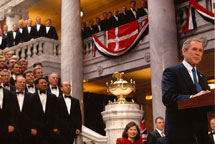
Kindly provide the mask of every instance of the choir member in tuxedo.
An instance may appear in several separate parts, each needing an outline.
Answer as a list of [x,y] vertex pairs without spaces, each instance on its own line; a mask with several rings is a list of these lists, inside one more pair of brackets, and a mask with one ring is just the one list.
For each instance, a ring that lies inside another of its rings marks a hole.
[[45,31],[45,35],[44,36],[48,38],[58,40],[58,35],[56,31],[55,27],[52,26],[52,22],[51,19],[47,19],[46,22]]
[[110,25],[110,29],[113,28],[117,27],[121,24],[119,23],[119,19],[118,15],[119,17],[118,9],[114,9],[114,15],[111,17],[110,17],[109,21]]
[[94,24],[94,22],[91,18],[89,21],[89,25],[90,26],[86,27],[85,32],[86,30],[87,37],[93,36],[91,35],[95,33],[95,28],[93,24]]
[[36,69],[35,67],[33,71],[35,79],[37,79],[41,77],[43,77],[43,69],[39,67],[36,67]]
[[214,144],[215,142],[215,118],[212,118],[210,121],[210,125],[211,131],[209,131],[208,135],[209,133],[209,140],[210,144]]
[[156,128],[155,130],[148,134],[147,139],[147,144],[157,144],[159,138],[160,139],[161,137],[165,137],[164,130],[164,118],[162,117],[157,117],[155,120],[155,124]]
[[24,21],[20,20],[18,22],[18,31],[20,35],[20,42],[23,42],[24,41],[23,28],[23,22]]
[[97,24],[95,26],[95,33],[97,33],[105,30],[102,29],[101,22],[101,21],[99,17],[96,17],[96,22]]
[[34,39],[35,34],[36,30],[35,29],[32,25],[32,19],[28,19],[28,21],[26,22],[28,22],[26,27],[23,28],[24,40],[24,42],[26,42]]
[[26,81],[26,86],[25,91],[29,92],[30,93],[35,93],[36,91],[36,87],[34,83],[35,79],[34,76],[33,71],[28,70],[30,71],[25,71],[23,75],[25,77]]
[[16,62],[13,66],[12,64],[12,68],[10,80],[10,84],[14,85],[14,84],[16,77],[16,76],[21,75],[22,70],[21,72],[22,69],[21,66],[19,62]]
[[16,91],[16,89],[14,85],[10,84],[10,73],[7,69],[3,69],[1,72],[2,81],[3,85],[2,86],[6,89],[12,92],[15,91]]
[[35,31],[34,35],[35,33],[34,37],[35,39],[40,37],[44,37],[45,35],[45,27],[42,23],[41,25],[41,19],[38,15],[36,18],[36,24],[34,26]]
[[87,34],[86,30],[87,26],[86,28],[86,24],[87,23],[83,22],[81,24],[81,31],[82,39],[84,39],[88,37]]
[[142,7],[137,10],[137,16],[138,18],[143,16],[148,15],[147,2],[146,0],[141,0],[141,5]]
[[61,86],[61,89],[63,93],[59,98],[58,96],[59,102],[59,112],[60,110],[59,117],[59,122],[60,136],[60,140],[61,144],[73,144],[74,139],[76,136],[76,135],[80,134],[82,125],[82,121],[80,108],[80,104],[78,99],[72,97],[70,93],[71,93],[71,86],[69,82],[63,82]]
[[103,16],[103,20],[101,22],[101,27],[103,30],[104,31],[108,30],[109,27],[108,22],[107,16],[107,12],[105,12],[101,15]]
[[59,86],[58,87],[59,82],[59,78],[57,73],[51,73],[48,78],[49,85],[47,90],[48,92],[53,94],[57,96],[55,97],[59,97],[62,93],[62,92]]
[[[10,144],[10,142],[9,135],[14,131],[14,127],[12,121],[11,107],[12,97],[12,93],[6,89],[3,88],[0,83],[0,135],[1,144]],[[1,71],[0,73],[0,82],[1,84],[2,82],[1,75]]]
[[16,91],[12,92],[13,95],[12,100],[12,120],[14,128],[14,132],[11,138],[13,142],[12,144],[28,144],[31,142],[29,141],[30,135],[30,118],[29,116],[31,112],[30,106],[31,104],[31,99],[32,95],[29,93],[25,91],[25,87],[26,81],[24,77],[20,75],[19,75],[15,81],[15,83]]
[[137,20],[137,13],[135,9],[136,5],[136,1],[132,0],[131,2],[130,0],[130,10],[127,11],[128,19],[129,17],[129,22],[131,22]]
[[6,65],[6,61],[4,56],[0,56],[0,70],[2,70],[6,68],[7,68]]
[[12,58],[11,57],[8,61],[7,59],[7,67],[10,72],[12,71],[12,64],[13,66],[16,62],[16,60]]
[[0,27],[0,49],[3,50],[7,47],[7,43],[8,39],[7,41],[7,36],[4,35],[2,30]]
[[8,36],[7,34],[8,40],[8,47],[11,47],[19,44],[20,42],[20,33],[18,32],[18,28],[17,24],[13,24],[13,30],[8,32]]
[[19,60],[19,62],[21,66],[21,71],[22,75],[27,69],[28,65],[28,60],[24,59],[20,59],[22,60]]
[[127,13],[127,8],[128,7],[124,6],[122,8],[122,13],[120,13],[118,17],[119,17],[119,21],[120,25],[123,25],[129,22],[129,19]]
[[31,117],[31,133],[32,137],[34,140],[35,144],[55,144],[57,139],[57,136],[59,132],[58,127],[58,100],[56,96],[48,92],[47,93],[48,84],[45,77],[39,77],[35,82],[35,83],[37,90],[33,95],[32,97],[31,112],[30,119]]
[[7,37],[8,33],[8,26],[7,25],[3,25],[3,35]]

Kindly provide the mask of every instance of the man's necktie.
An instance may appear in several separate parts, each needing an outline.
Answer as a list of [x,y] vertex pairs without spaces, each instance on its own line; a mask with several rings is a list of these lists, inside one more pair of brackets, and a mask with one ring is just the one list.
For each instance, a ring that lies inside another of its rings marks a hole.
[[197,81],[196,75],[196,71],[194,67],[192,70],[192,71],[194,82],[194,83],[196,87],[197,92],[198,92],[202,91],[202,87],[200,85]]
[[163,131],[161,133],[162,138],[163,137],[165,136],[165,135]]

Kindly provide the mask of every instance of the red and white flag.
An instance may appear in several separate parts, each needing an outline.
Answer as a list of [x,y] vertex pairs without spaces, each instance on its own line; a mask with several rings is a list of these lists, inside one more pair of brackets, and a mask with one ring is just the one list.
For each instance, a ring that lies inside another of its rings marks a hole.
[[106,31],[106,46],[102,43],[98,39],[96,35],[93,35],[93,39],[96,47],[98,50],[106,55],[111,56],[118,56],[123,54],[129,50],[139,39],[143,33],[146,29],[148,25],[148,18],[147,18],[143,26],[139,32],[138,29],[139,24],[137,20],[121,26],[110,30]]

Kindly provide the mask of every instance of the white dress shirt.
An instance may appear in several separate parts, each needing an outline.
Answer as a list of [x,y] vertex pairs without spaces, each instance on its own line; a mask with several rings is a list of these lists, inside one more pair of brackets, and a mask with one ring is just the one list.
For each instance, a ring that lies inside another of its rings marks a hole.
[[43,110],[45,113],[46,108],[47,94],[48,93],[44,94],[40,94],[40,91],[38,90],[39,97],[42,105]]
[[40,26],[42,25],[38,24],[36,26],[38,32],[40,30]]
[[50,26],[46,26],[46,33],[47,35],[50,29]]
[[24,100],[24,94],[17,94],[17,98],[20,110],[21,111],[22,111]]
[[27,25],[28,33],[30,33],[31,29],[31,28],[32,27],[28,26]]
[[17,34],[14,30],[13,33],[13,38],[15,39],[16,38],[16,34]]
[[2,45],[2,36],[0,36],[0,45]]
[[0,109],[4,108],[3,107],[3,88],[0,88]]
[[114,17],[116,20],[117,21],[118,21],[118,17],[114,15]]
[[19,31],[22,35],[23,29],[23,28],[19,28]]
[[[193,74],[192,71],[193,67],[187,62],[184,60],[182,61],[184,62],[182,62],[185,67],[187,70],[193,82],[194,83],[195,83],[193,78]],[[199,81],[198,78],[196,67],[195,66],[196,73],[197,83]]]
[[60,93],[59,90],[58,86],[55,86],[58,88],[56,89],[51,88],[54,87],[50,85],[50,87],[51,93],[56,95],[56,97],[58,97]]
[[28,90],[29,93],[35,93],[35,85],[33,83],[33,87],[29,88],[28,89],[29,84],[26,84],[26,86]]
[[71,99],[69,98],[65,98],[65,95],[63,93],[64,101],[65,101],[68,113],[70,116],[71,104]]

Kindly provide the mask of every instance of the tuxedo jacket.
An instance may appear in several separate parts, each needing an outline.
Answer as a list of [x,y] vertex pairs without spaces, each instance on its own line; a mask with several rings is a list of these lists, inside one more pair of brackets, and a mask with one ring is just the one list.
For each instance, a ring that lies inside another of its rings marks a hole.
[[132,142],[130,141],[126,138],[118,138],[116,142],[116,144],[145,144],[140,140],[134,141],[134,143],[130,143]]
[[53,132],[51,131],[59,126],[57,126],[58,120],[58,100],[56,96],[52,94],[47,92],[46,107],[45,112],[44,112],[38,92],[37,90],[34,94],[32,94],[31,112],[30,116],[31,120],[31,129],[37,129],[39,138],[41,136],[46,136]]
[[0,48],[1,50],[5,49],[8,45],[7,41],[8,43],[8,39],[7,36],[3,35],[2,36],[2,43],[0,44]]
[[124,13],[120,13],[119,16],[118,15],[120,25],[123,25],[129,22],[129,17],[128,19],[127,11],[124,15]]
[[136,18],[135,16],[131,10],[129,10],[127,11],[127,15],[129,19],[128,23],[129,22],[131,22],[136,20],[137,18],[137,10],[136,13]]
[[30,110],[31,102],[32,94],[31,94],[27,92],[24,93],[24,99],[23,104],[22,111],[20,111],[17,95],[16,91],[13,91],[12,94],[13,95],[12,98],[12,120],[14,121],[12,121],[15,128],[16,133],[20,133],[24,134],[29,133],[30,135],[30,118],[31,108]]
[[147,15],[146,10],[145,12],[144,8],[139,8],[137,11],[137,16],[138,18],[143,16]]
[[[97,24],[95,25],[94,26],[94,33],[97,33],[103,31],[103,30],[100,24],[99,25]],[[100,29],[99,31],[99,27],[100,25]]]
[[1,137],[1,136],[7,133],[8,129],[8,125],[12,125],[12,121],[11,117],[12,119],[11,109],[12,93],[8,90],[3,88],[3,106],[4,107],[0,108],[0,139]]
[[[20,38],[20,42],[24,42],[24,37],[23,28],[18,28],[18,30],[17,30],[19,33]],[[22,33],[21,30],[20,29],[22,29]]]
[[215,142],[214,138],[213,137],[213,133],[214,132],[210,131],[208,137],[209,135],[209,144],[214,144]]
[[56,31],[55,27],[52,26],[51,25],[49,30],[47,34],[46,29],[46,25],[45,27],[45,32],[44,36],[48,38],[58,40],[58,35]]
[[62,95],[58,97],[59,101],[59,128],[62,133],[63,137],[65,137],[68,139],[70,139],[71,136],[71,139],[75,137],[75,130],[77,129],[81,130],[82,124],[81,112],[80,108],[80,104],[78,99],[72,97],[71,100],[71,104],[70,115],[68,112],[65,101],[63,96]]
[[9,31],[7,36],[8,38],[8,47],[11,47],[19,44],[21,39],[20,40],[21,37],[19,32],[17,30],[16,35],[16,36],[14,39],[13,32],[14,31]]
[[[195,95],[197,92],[196,88],[185,66],[181,62],[181,64],[165,69],[163,73],[162,84],[162,100],[166,108],[166,113],[165,132],[168,144],[190,144],[194,142],[196,138],[195,139],[194,135],[200,135],[200,137],[197,137],[199,143],[208,143],[207,140],[208,125],[207,114],[206,110],[202,108],[189,109],[183,110],[179,110],[177,105],[179,101],[182,101],[190,98],[191,95]],[[198,70],[197,72],[199,83],[204,91],[209,89],[206,77],[201,73]]]
[[4,85],[4,88],[12,92],[15,91],[16,91],[16,87],[13,85],[9,83],[9,87],[5,87]]
[[28,30],[27,26],[23,28],[23,38],[24,42],[26,42],[30,40],[35,37],[35,32],[36,32],[35,28],[31,26],[30,34],[29,32],[28,34]]
[[113,28],[118,27],[120,24],[118,15],[117,14],[118,20],[113,16],[109,19],[110,29]]
[[148,134],[147,139],[147,144],[156,144],[158,139],[162,137],[161,136],[157,130],[153,131],[152,132]]
[[101,24],[101,28],[102,26],[103,31],[109,30],[109,21],[106,19],[105,19],[100,22]]
[[34,37],[35,39],[40,37],[44,37],[45,35],[46,30],[45,26],[41,24],[40,27],[39,31],[37,31],[37,25],[34,25],[33,27],[35,30]]

